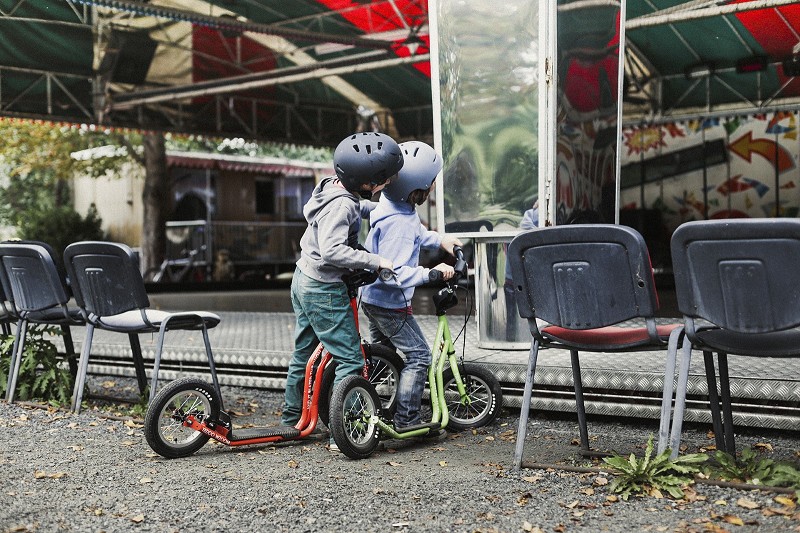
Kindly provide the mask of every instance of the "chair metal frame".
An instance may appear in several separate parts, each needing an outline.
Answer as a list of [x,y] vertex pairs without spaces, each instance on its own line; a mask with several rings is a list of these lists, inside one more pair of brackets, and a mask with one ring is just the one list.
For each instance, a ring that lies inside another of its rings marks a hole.
[[10,318],[16,319],[17,324],[10,362],[6,393],[6,400],[13,403],[29,324],[42,324],[61,326],[67,359],[72,369],[75,357],[70,327],[85,324],[79,309],[70,306],[70,292],[64,273],[57,265],[52,248],[47,243],[32,241],[20,241],[0,243],[0,284],[5,297],[13,309],[10,313]]
[[[514,469],[521,468],[538,353],[543,347],[570,350],[582,454],[597,455],[590,450],[579,358],[579,351],[600,352],[621,352],[663,349],[678,344],[681,334],[681,324],[657,325],[655,315],[658,308],[658,298],[647,248],[642,236],[631,227],[609,224],[578,224],[535,229],[517,235],[510,243],[508,253],[515,289],[515,299],[520,316],[528,320],[532,338],[514,457]],[[665,416],[662,409],[662,425]]]
[[[688,222],[678,227],[670,240],[678,308],[684,317],[686,340],[683,345],[670,438],[673,457],[677,455],[681,436],[692,350],[697,349],[703,352],[711,415],[717,449],[735,454],[735,446],[727,355],[758,357],[800,357],[800,230],[800,219],[739,219]],[[665,389],[664,402],[672,401],[672,392]],[[718,369],[714,366],[714,353],[717,357]],[[717,369],[719,376],[719,390],[717,386]]]
[[219,392],[219,386],[208,331],[221,321],[217,314],[202,311],[194,312],[168,312],[150,309],[150,303],[136,257],[129,247],[120,243],[93,241],[83,241],[69,245],[64,251],[64,262],[73,286],[75,300],[83,312],[87,325],[87,331],[80,357],[72,405],[73,412],[79,412],[87,373],[93,335],[95,328],[129,334],[141,390],[145,372],[138,335],[142,333],[158,333],[150,387],[149,402],[154,398],[158,384],[158,375],[166,332],[172,330],[201,330],[214,385]]

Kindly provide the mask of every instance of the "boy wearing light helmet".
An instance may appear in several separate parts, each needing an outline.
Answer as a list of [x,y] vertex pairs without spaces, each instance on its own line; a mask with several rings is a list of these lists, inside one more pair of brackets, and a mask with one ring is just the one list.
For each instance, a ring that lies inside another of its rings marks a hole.
[[397,279],[384,282],[380,280],[361,289],[362,309],[368,318],[372,341],[390,344],[405,355],[406,362],[401,374],[397,391],[397,408],[394,417],[395,428],[401,430],[419,424],[421,400],[432,355],[431,350],[412,312],[411,301],[416,286],[432,281],[452,278],[454,271],[452,266],[442,263],[431,269],[418,265],[421,248],[441,248],[453,256],[453,246],[462,244],[457,238],[425,229],[415,208],[426,200],[433,188],[435,178],[442,168],[442,160],[432,147],[422,142],[411,141],[399,144],[403,153],[404,163],[396,178],[384,188],[377,207],[370,214],[370,229],[365,245],[368,250],[392,261]]

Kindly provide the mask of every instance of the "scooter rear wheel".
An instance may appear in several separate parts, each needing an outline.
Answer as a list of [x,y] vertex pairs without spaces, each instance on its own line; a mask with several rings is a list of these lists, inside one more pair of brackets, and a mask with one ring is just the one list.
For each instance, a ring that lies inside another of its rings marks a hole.
[[448,367],[443,374],[444,395],[449,414],[448,429],[458,431],[485,426],[496,419],[502,406],[502,391],[499,383],[495,376],[486,368],[476,365],[467,363],[459,366],[459,372],[465,387],[469,403],[462,402],[452,370]]
[[148,443],[155,452],[166,458],[177,458],[189,456],[199,450],[209,440],[209,436],[182,425],[186,415],[192,415],[199,420],[218,420],[221,401],[213,386],[202,380],[195,378],[183,378],[170,383],[157,394],[149,406],[145,418],[145,436]]
[[336,387],[331,401],[330,422],[330,427],[333,438],[342,453],[352,459],[363,459],[369,457],[379,445],[380,429],[375,423],[371,422],[373,416],[380,416],[380,400],[372,385],[361,376],[348,376]]
[[[364,345],[369,362],[369,381],[375,389],[381,401],[381,408],[385,416],[391,416],[395,411],[397,399],[397,387],[401,372],[404,366],[404,360],[394,350],[384,345],[375,343]],[[329,428],[329,412],[333,390],[333,384],[335,376],[336,361],[331,361],[324,371],[321,381],[321,393],[319,397],[319,418]]]

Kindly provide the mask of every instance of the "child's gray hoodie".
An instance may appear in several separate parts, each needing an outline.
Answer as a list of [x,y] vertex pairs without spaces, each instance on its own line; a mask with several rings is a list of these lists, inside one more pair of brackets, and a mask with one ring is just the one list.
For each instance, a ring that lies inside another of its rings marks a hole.
[[376,204],[372,202],[360,202],[359,197],[343,188],[336,177],[329,177],[322,180],[314,190],[303,210],[308,226],[300,241],[301,255],[296,264],[305,275],[322,282],[342,282],[342,276],[352,270],[363,269],[378,270],[380,262],[380,256],[356,248],[361,227],[362,216],[367,216]]

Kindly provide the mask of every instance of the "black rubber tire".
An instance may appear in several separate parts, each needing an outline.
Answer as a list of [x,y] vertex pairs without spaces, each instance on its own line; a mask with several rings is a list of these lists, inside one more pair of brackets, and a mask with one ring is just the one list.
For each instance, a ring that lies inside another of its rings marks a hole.
[[470,405],[462,405],[451,368],[446,368],[443,374],[444,394],[449,413],[449,421],[446,429],[457,431],[485,426],[494,421],[497,417],[502,407],[502,391],[499,383],[495,376],[487,369],[478,365],[466,363],[459,366],[459,371],[468,396],[471,401]]
[[371,415],[380,416],[381,411],[380,400],[372,385],[361,376],[346,376],[335,389],[331,402],[330,419],[331,424],[329,427],[334,440],[341,452],[351,459],[363,459],[368,457],[374,452],[378,445],[380,437],[380,430],[378,426],[368,422]]
[[183,426],[181,422],[181,416],[190,413],[198,418],[218,420],[221,401],[216,391],[212,385],[200,379],[194,378],[183,378],[172,382],[159,391],[149,406],[145,418],[144,429],[147,442],[154,451],[165,458],[177,458],[189,456],[199,450],[209,440],[209,436]]
[[[373,385],[381,400],[382,412],[387,416],[392,416],[396,408],[397,396],[397,390],[400,374],[404,366],[404,360],[393,350],[384,344],[364,344],[367,356],[370,361],[370,381]],[[336,362],[332,361],[324,371],[321,381],[321,391],[318,403],[319,418],[329,428],[329,413],[333,391],[333,384],[335,377]]]

